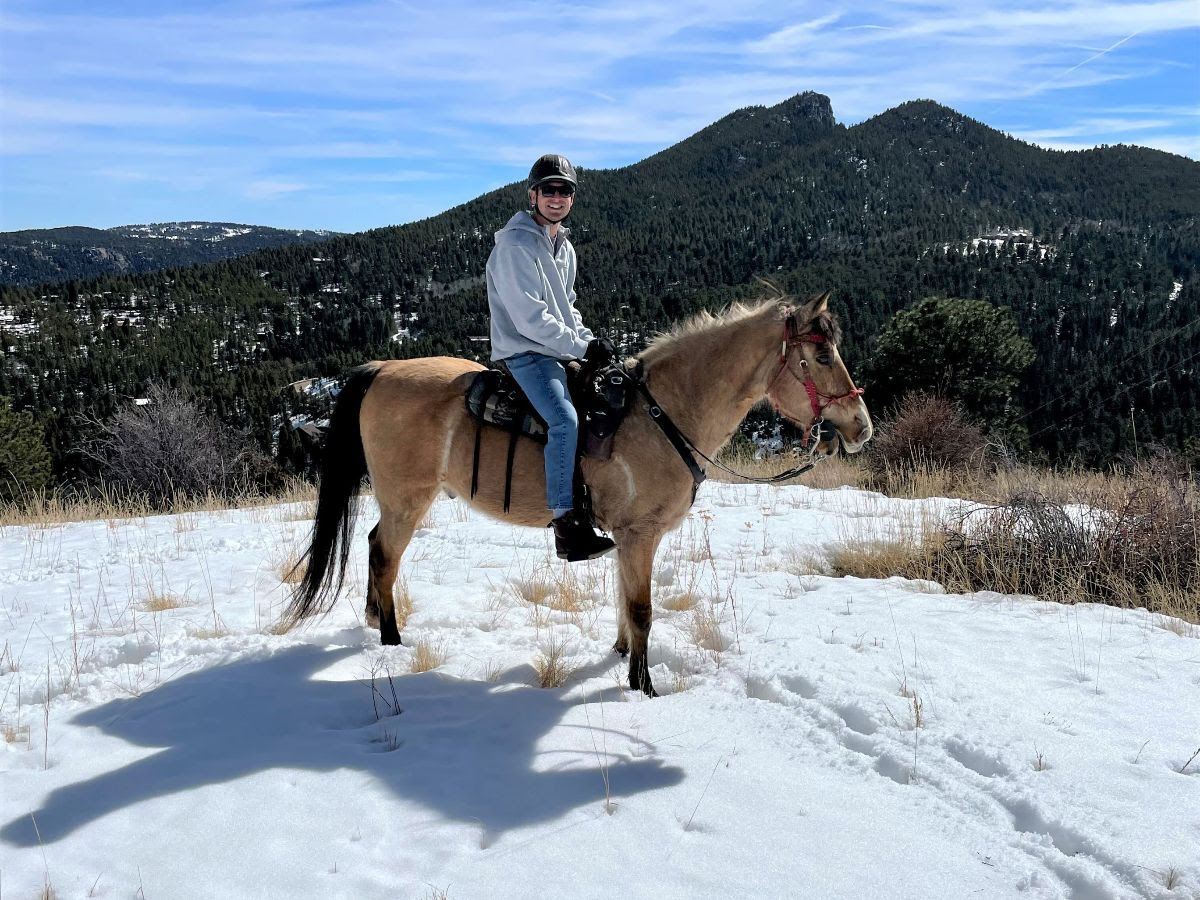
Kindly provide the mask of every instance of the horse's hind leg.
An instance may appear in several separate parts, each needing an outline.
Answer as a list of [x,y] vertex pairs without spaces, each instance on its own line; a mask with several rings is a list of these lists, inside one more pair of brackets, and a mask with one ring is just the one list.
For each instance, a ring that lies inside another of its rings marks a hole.
[[629,683],[631,688],[652,696],[657,696],[648,672],[648,639],[652,619],[651,596],[651,577],[654,555],[661,536],[625,532],[616,534],[621,596],[621,608],[618,614],[618,637],[615,647],[618,652],[629,652]]
[[369,535],[369,578],[365,612],[368,626],[377,626],[380,632],[381,644],[398,646],[401,642],[393,594],[393,589],[402,556],[420,519],[426,512],[433,499],[431,495],[422,502],[410,503],[403,511],[381,510],[381,518]]
[[371,530],[368,536],[369,546],[369,568],[367,598],[365,608],[365,620],[368,627],[379,628],[379,613],[378,590],[376,583],[378,577],[382,577],[381,569],[383,565],[383,553],[378,544],[378,538],[379,524],[377,523]]

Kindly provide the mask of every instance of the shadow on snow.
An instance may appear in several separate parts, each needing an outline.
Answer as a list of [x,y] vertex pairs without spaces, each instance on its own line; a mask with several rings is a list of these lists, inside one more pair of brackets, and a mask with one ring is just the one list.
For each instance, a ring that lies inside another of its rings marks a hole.
[[[225,782],[270,769],[336,770],[355,769],[371,774],[401,797],[416,801],[449,819],[476,822],[492,837],[509,829],[558,818],[569,810],[604,799],[604,772],[597,766],[534,770],[538,741],[551,731],[572,706],[600,701],[600,695],[565,698],[562,691],[514,688],[529,677],[528,665],[505,672],[495,684],[428,675],[393,677],[402,714],[376,721],[369,679],[338,681],[315,680],[312,675],[362,651],[357,648],[298,646],[268,656],[211,668],[178,678],[136,698],[114,700],[75,716],[72,721],[137,745],[164,749],[121,768],[53,791],[40,809],[24,814],[2,826],[0,839],[24,848],[55,841],[111,813],[151,799]],[[606,772],[614,796],[626,796],[680,783],[683,771],[663,765],[644,742],[645,758],[628,759],[610,753]],[[606,671],[612,664],[605,662],[578,673],[586,678]],[[572,757],[592,756],[590,737]],[[386,677],[375,683],[385,698],[392,700]]]

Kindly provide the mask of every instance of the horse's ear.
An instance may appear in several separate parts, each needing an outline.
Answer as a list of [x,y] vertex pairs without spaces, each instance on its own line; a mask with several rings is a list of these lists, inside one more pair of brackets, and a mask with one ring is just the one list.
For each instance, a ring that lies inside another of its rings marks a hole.
[[806,321],[811,321],[820,315],[826,313],[829,299],[832,292],[827,290],[818,296],[806,302],[799,310],[799,317]]

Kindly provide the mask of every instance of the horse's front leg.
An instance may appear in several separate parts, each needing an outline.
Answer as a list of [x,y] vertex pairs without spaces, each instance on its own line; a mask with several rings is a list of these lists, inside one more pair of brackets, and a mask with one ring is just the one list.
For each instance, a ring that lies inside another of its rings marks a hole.
[[651,596],[651,581],[653,558],[662,535],[618,531],[615,535],[617,545],[621,599],[621,607],[618,613],[618,637],[615,649],[629,652],[629,684],[632,689],[639,690],[650,696],[657,696],[648,672],[648,639],[652,619]]

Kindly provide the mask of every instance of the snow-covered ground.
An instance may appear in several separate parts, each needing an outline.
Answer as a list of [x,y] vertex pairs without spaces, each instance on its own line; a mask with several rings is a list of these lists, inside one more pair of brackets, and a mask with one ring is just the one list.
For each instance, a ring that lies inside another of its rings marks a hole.
[[[1200,746],[1200,641],[1194,628],[1140,611],[1052,604],[995,594],[947,595],[936,584],[820,575],[830,547],[912,529],[955,503],[897,501],[860,492],[706,484],[685,526],[665,540],[656,563],[651,672],[663,696],[652,700],[624,689],[625,665],[609,651],[616,632],[612,560],[567,567],[552,558],[549,532],[508,528],[441,499],[410,547],[403,572],[414,606],[401,647],[385,648],[360,624],[369,508],[360,520],[347,591],[330,616],[284,636],[271,632],[286,597],[280,574],[308,532],[304,505],[0,531],[0,897],[119,898],[755,898],[1200,897],[1200,757],[1188,760]],[[533,663],[558,644],[576,670],[565,688],[539,689]],[[436,671],[410,673],[417,648],[446,653]]]

